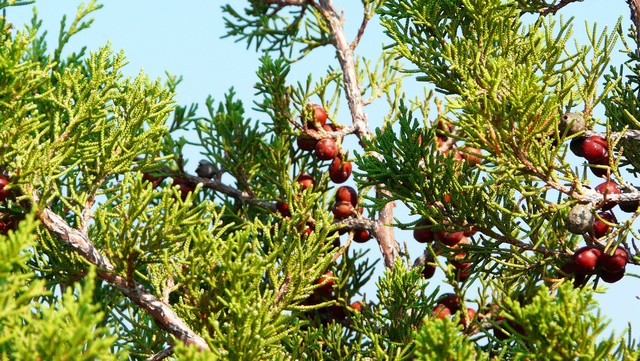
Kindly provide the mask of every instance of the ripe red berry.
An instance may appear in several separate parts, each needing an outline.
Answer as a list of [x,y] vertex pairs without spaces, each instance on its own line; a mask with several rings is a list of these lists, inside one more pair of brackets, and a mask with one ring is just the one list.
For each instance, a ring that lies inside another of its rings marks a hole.
[[449,263],[454,266],[455,270],[454,271],[456,278],[459,282],[463,282],[467,280],[470,276],[472,271],[472,263],[468,262],[463,262],[454,260],[450,260]]
[[602,161],[602,159],[608,157],[608,147],[606,139],[598,135],[594,135],[587,138],[582,142],[581,150],[584,157],[591,163],[596,163]]
[[610,231],[610,226],[603,221],[611,223],[615,222],[613,214],[609,212],[599,212],[597,217],[595,218],[593,226],[593,230],[595,238],[601,238],[607,235]]
[[332,211],[335,219],[342,219],[347,218],[351,216],[354,209],[353,205],[349,202],[337,202],[334,207]]
[[610,283],[614,283],[620,280],[624,277],[625,273],[625,269],[621,270],[621,271],[613,273],[605,271],[600,272],[600,278],[603,282]]
[[599,264],[603,271],[611,273],[616,273],[620,272],[624,270],[628,261],[628,252],[622,247],[617,247],[613,253],[614,254],[604,253],[600,256],[598,260]]
[[335,283],[334,276],[331,271],[327,271],[318,279],[314,282],[316,285],[320,285],[320,287],[316,288],[315,291],[318,296],[330,296],[333,290],[333,286]]
[[331,166],[330,164],[329,173],[330,179],[335,183],[340,184],[338,183],[343,183],[348,180],[350,176],[352,171],[352,167],[351,162],[347,161],[343,162],[342,157],[338,156],[333,159]]
[[315,187],[315,181],[311,175],[307,174],[300,174],[297,179],[297,182],[301,185],[303,190],[304,190],[310,187]]
[[443,304],[437,304],[432,313],[432,316],[440,319],[444,319],[450,316],[453,312],[447,307]]
[[358,198],[357,193],[355,189],[349,186],[342,186],[337,189],[336,194],[336,201],[339,202],[349,202],[355,207],[357,206],[358,202]]
[[297,145],[299,149],[306,151],[312,151],[316,149],[316,146],[318,142],[318,140],[314,138],[304,135],[299,135],[297,138]]
[[362,301],[355,301],[350,304],[350,308],[354,310],[354,311],[358,313],[362,313],[362,309],[364,308],[364,305]]
[[425,218],[420,221],[416,224],[416,228],[414,228],[413,232],[413,236],[415,240],[421,243],[426,243],[433,242],[435,238],[434,232],[428,227],[432,225],[431,221]]
[[460,154],[464,160],[470,164],[471,166],[475,166],[476,165],[482,161],[482,152],[479,148],[469,147],[465,146],[465,147],[460,148]]
[[9,183],[9,179],[6,177],[2,175],[0,175],[0,201],[4,200],[7,198],[8,198],[10,192],[6,188],[6,187]]
[[173,182],[173,186],[178,186],[180,193],[182,201],[185,201],[189,193],[193,192],[195,188],[195,187],[190,184],[186,179],[176,178],[175,178]]
[[466,315],[461,315],[460,322],[460,324],[467,328],[473,319],[474,319],[477,312],[475,309],[471,308],[467,308],[467,312]]
[[328,116],[328,115],[325,109],[319,104],[313,104],[312,106],[314,110],[314,118],[315,122],[320,124],[320,126],[324,126],[326,123]]
[[598,260],[602,253],[599,249],[592,246],[584,246],[577,250],[576,251],[573,256],[575,272],[581,274],[585,275],[589,274],[593,274],[595,270],[598,263]]
[[454,293],[446,293],[439,297],[437,301],[438,304],[442,304],[443,305],[447,308],[453,313],[457,312],[460,308],[460,302],[458,296]]
[[464,237],[464,231],[455,232],[439,231],[436,234],[436,238],[441,242],[446,245],[450,247],[452,247],[458,244]]
[[425,263],[424,267],[421,273],[422,277],[426,278],[424,279],[429,279],[433,277],[435,275],[436,269],[436,265],[432,263]]
[[355,230],[354,233],[353,241],[357,243],[364,243],[371,239],[371,235],[368,231],[363,229],[358,229],[360,230]]
[[585,139],[586,138],[578,137],[577,138],[573,138],[570,142],[570,149],[576,156],[580,157],[584,157],[584,154],[582,150],[582,145]]
[[[618,184],[613,181],[607,181],[602,183],[595,187],[596,191],[606,196],[608,195],[621,194],[621,190],[619,189]],[[616,206],[617,202],[612,201],[608,201],[600,208],[603,210],[609,210]]]
[[317,144],[315,150],[316,157],[321,160],[330,160],[335,158],[339,153],[339,148],[337,144],[335,139],[331,138],[321,139]]
[[276,203],[276,208],[279,213],[284,217],[291,216],[289,204],[284,202],[278,201]]

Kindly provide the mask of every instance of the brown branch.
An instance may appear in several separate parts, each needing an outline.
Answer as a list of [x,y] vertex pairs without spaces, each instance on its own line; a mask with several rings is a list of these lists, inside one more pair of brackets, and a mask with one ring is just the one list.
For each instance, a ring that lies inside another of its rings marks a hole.
[[[364,110],[364,104],[358,80],[355,63],[354,50],[349,43],[343,30],[343,19],[334,7],[331,0],[319,0],[318,2],[310,1],[309,4],[319,11],[325,20],[331,32],[336,52],[343,74],[345,93],[352,118],[354,133],[360,140],[371,137],[371,132],[368,125],[367,116]],[[396,202],[389,202],[379,213],[374,233],[383,255],[385,266],[392,268],[396,258],[399,254],[400,246],[395,239],[392,226],[393,222],[393,210]],[[379,185],[376,189],[376,197],[383,197],[385,192]],[[379,157],[379,154],[373,154]]]
[[634,25],[635,29],[636,38],[637,46],[637,55],[640,56],[640,16],[639,12],[640,6],[640,0],[626,0],[630,8],[630,17]]
[[561,0],[557,5],[551,6],[550,6],[539,13],[544,16],[551,14],[555,15],[559,10],[568,5],[575,2],[581,2],[584,0]]
[[[160,327],[188,345],[193,344],[203,350],[209,350],[209,347],[204,339],[198,335],[187,326],[182,319],[177,316],[169,306],[154,296],[140,284],[136,282],[129,282],[124,278],[113,273],[115,268],[109,259],[100,253],[94,246],[86,234],[72,227],[61,217],[46,207],[38,215],[44,227],[69,246],[88,262],[98,267],[97,275],[120,291],[133,302],[154,318],[158,323]],[[32,192],[34,203],[38,201],[39,197],[36,193]]]
[[164,359],[172,355],[173,353],[173,346],[170,346],[155,354],[148,358],[147,357],[147,361],[159,361]]

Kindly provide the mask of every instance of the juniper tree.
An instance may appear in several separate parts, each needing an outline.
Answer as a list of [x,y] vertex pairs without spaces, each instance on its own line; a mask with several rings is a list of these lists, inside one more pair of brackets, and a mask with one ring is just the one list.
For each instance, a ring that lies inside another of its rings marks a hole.
[[[98,3],[81,6],[72,21],[63,18],[56,48],[49,52],[38,17],[22,29],[5,14],[0,25],[0,189],[1,355],[7,359],[403,359],[452,360],[481,359],[638,359],[637,341],[623,333],[610,334],[592,296],[608,282],[635,282],[633,274],[639,262],[634,226],[640,194],[632,184],[640,166],[637,28],[590,29],[589,43],[571,47],[573,23],[558,16],[572,1],[458,0],[363,1],[363,14],[344,14],[329,0],[253,0],[224,7],[227,36],[253,47],[260,59],[255,107],[261,117],[253,121],[232,88],[222,100],[207,99],[203,109],[175,104],[180,78],[168,75],[165,80],[124,76],[125,55],[109,46],[67,53],[68,39],[90,27]],[[289,74],[302,58],[322,47],[335,48],[336,58],[327,62],[327,72],[311,74],[306,82],[291,82]],[[376,60],[358,56],[358,46],[371,20],[382,21],[389,44]],[[414,261],[394,237],[398,230],[410,230],[425,252]],[[386,269],[373,300],[359,299],[378,259]],[[402,79],[413,76],[433,87],[422,97],[411,98],[403,92]],[[366,107],[385,101],[389,110],[375,128]],[[610,56],[617,42],[622,43],[629,61],[619,67],[610,67]],[[346,38],[343,15],[362,20],[355,39]],[[381,252],[366,254],[356,242],[377,242]],[[409,209],[413,219],[393,217],[397,204]],[[185,159],[186,148],[198,147],[203,159]],[[31,4],[27,1],[2,1],[0,7]],[[353,152],[344,152],[343,141],[358,144]],[[601,103],[607,111],[598,119],[593,109]],[[348,109],[349,119],[337,118],[338,109]],[[635,2],[630,2],[631,17],[637,25]],[[445,275],[443,282],[430,279],[435,271]],[[577,164],[570,154],[586,159]]]

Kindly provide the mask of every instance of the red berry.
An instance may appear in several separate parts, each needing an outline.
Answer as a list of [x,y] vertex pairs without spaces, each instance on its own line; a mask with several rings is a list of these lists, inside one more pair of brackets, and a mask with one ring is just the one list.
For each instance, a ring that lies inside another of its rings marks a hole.
[[422,277],[426,278],[424,279],[429,279],[433,277],[435,275],[436,269],[436,265],[432,263],[425,263],[424,267],[421,273]]
[[362,308],[364,307],[363,302],[359,301],[353,301],[350,306],[354,311],[358,313],[362,313]]
[[429,228],[425,228],[432,225],[431,221],[425,218],[420,221],[416,224],[416,228],[414,228],[413,232],[413,236],[415,240],[421,243],[426,243],[433,242],[435,237],[434,236],[434,232]]
[[463,262],[454,260],[450,260],[449,263],[454,266],[455,270],[454,271],[456,278],[459,282],[463,282],[467,280],[470,276],[472,271],[472,263],[468,262]]
[[475,309],[471,308],[467,308],[467,312],[466,315],[462,315],[460,319],[460,324],[464,326],[465,328],[468,327],[472,320],[474,319],[477,312]]
[[189,193],[194,191],[195,187],[190,184],[186,179],[176,178],[173,183],[174,186],[178,186],[180,193],[182,201],[185,201]]
[[284,217],[291,216],[289,204],[284,202],[278,201],[276,203],[276,208],[279,213]]
[[316,294],[320,296],[330,296],[333,290],[333,286],[335,282],[333,273],[331,271],[327,271],[318,279],[314,283],[321,286],[315,289]]
[[308,188],[310,187],[314,187],[316,183],[312,176],[308,174],[300,174],[297,179],[297,182],[301,185],[303,190]]
[[316,157],[321,160],[330,160],[338,156],[339,152],[339,148],[337,144],[335,139],[331,138],[321,139],[317,144],[315,150]]
[[600,272],[600,279],[603,281],[607,283],[614,283],[620,280],[624,277],[625,273],[625,269],[621,270],[621,271],[613,273],[605,271]]
[[482,160],[482,152],[480,149],[472,147],[465,147],[467,146],[460,148],[462,158],[471,165],[474,166],[481,162]]
[[[619,189],[618,184],[613,181],[607,181],[602,183],[595,187],[596,191],[606,196],[616,194],[621,194],[621,190]],[[608,201],[602,206],[602,210],[609,210],[613,208],[618,203],[613,201]]]
[[0,175],[0,201],[4,200],[7,198],[8,198],[10,192],[6,189],[6,187],[9,183],[9,179],[6,177],[2,175]]
[[595,218],[593,226],[593,230],[595,238],[602,238],[610,232],[610,226],[603,221],[604,220],[610,223],[614,223],[615,222],[613,214],[609,212],[599,212],[597,217]]
[[602,253],[599,249],[592,246],[584,246],[576,251],[573,256],[575,271],[577,273],[585,275],[589,274],[593,274],[595,270],[598,263],[598,260]]
[[464,237],[464,231],[454,232],[438,231],[436,234],[438,240],[444,244],[450,247],[452,247],[459,243]]
[[349,202],[355,207],[357,206],[358,202],[358,198],[357,193],[355,189],[349,186],[342,186],[337,189],[336,194],[336,201],[339,202]]
[[340,156],[334,158],[331,165],[330,164],[329,173],[330,179],[335,183],[340,184],[338,183],[343,183],[348,180],[350,176],[352,171],[352,167],[351,162],[347,161],[343,162]]
[[361,229],[359,230],[355,230],[354,234],[353,241],[357,243],[364,243],[371,239],[371,235],[370,234],[367,230]]
[[460,307],[459,303],[460,303],[458,296],[454,293],[446,293],[438,298],[437,303],[443,305],[451,311],[451,313],[454,313],[458,311]]
[[[143,173],[143,180],[151,183],[153,188],[155,188],[167,177],[163,176],[154,176],[153,174],[149,173]],[[0,198],[2,198],[1,191],[0,192]]]
[[453,312],[447,307],[443,304],[437,304],[432,313],[432,316],[440,319],[444,319],[450,316]]
[[608,158],[608,147],[606,139],[598,135],[594,135],[587,138],[583,141],[581,148],[583,155],[588,161],[592,163],[596,163],[600,161],[604,158]]
[[582,146],[585,139],[586,138],[579,137],[577,138],[573,138],[570,142],[570,149],[576,156],[580,157],[584,157],[584,154],[582,150]]
[[319,104],[313,104],[312,106],[314,109],[314,120],[315,122],[320,124],[320,126],[324,126],[326,123],[328,116],[328,115],[325,109]]
[[349,202],[337,202],[334,207],[332,211],[335,219],[342,219],[347,218],[351,216],[354,209],[353,205]]
[[611,273],[616,273],[620,272],[624,270],[628,261],[628,252],[622,247],[617,247],[613,253],[614,254],[604,253],[598,258],[599,264],[603,271]]
[[299,149],[307,151],[311,151],[315,150],[318,140],[314,138],[304,135],[299,135],[297,138],[297,145]]

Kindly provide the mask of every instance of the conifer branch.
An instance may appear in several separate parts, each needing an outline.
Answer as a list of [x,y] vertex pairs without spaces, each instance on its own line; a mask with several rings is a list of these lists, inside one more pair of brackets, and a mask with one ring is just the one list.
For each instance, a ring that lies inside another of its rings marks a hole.
[[[44,227],[69,246],[88,262],[98,267],[97,275],[120,291],[133,302],[144,310],[157,321],[160,327],[188,345],[195,345],[202,350],[209,350],[209,347],[204,339],[191,330],[173,311],[170,307],[152,294],[137,282],[128,280],[114,273],[115,268],[109,259],[97,250],[86,234],[72,227],[61,217],[48,208],[44,208],[38,215]],[[39,197],[37,193],[32,192],[34,203],[38,201]]]

